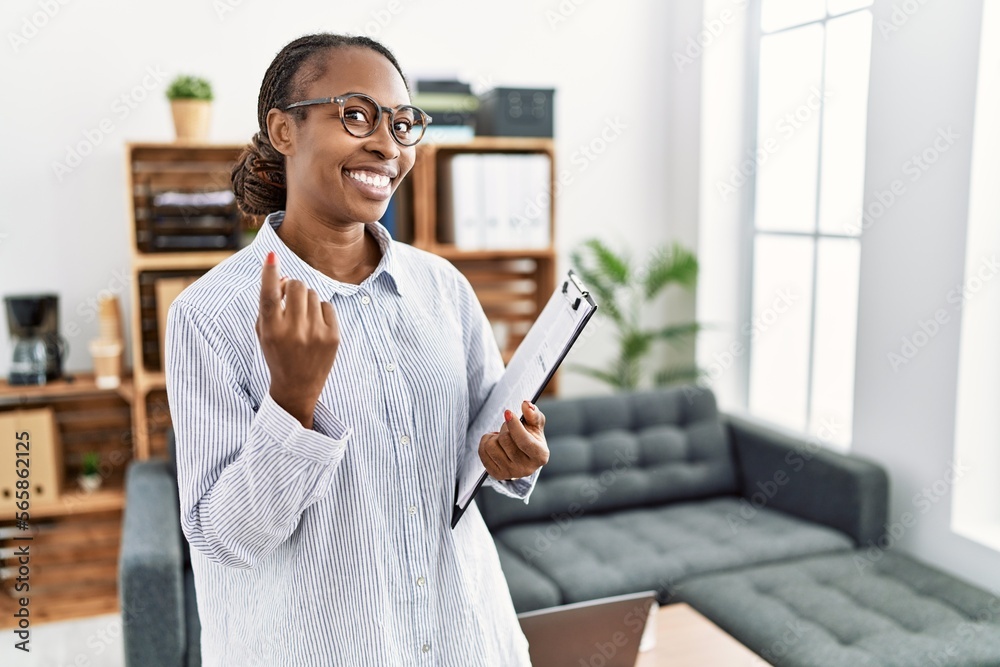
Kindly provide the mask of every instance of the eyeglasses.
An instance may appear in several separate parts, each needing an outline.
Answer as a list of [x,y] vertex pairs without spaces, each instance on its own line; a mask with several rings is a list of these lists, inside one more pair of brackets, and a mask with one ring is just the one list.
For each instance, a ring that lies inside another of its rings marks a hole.
[[343,96],[305,100],[285,106],[285,111],[295,108],[319,104],[336,103],[339,107],[342,124],[351,135],[360,138],[371,136],[381,124],[383,111],[389,114],[391,133],[395,141],[402,146],[413,146],[421,140],[427,127],[433,119],[418,107],[403,104],[395,109],[379,105],[373,98],[361,93],[351,93]]

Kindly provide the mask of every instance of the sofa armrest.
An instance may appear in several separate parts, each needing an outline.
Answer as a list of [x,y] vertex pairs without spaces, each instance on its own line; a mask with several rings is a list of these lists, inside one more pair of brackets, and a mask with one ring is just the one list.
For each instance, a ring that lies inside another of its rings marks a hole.
[[179,506],[175,484],[165,460],[133,461],[127,471],[125,483],[126,497],[119,561],[119,592],[126,665],[130,667],[179,667],[183,663],[186,643]]
[[887,521],[888,505],[888,479],[885,469],[875,462],[853,455],[845,455],[825,449],[818,441],[797,436],[730,414],[721,414],[734,447],[742,496],[748,500],[753,508],[765,506],[842,531],[861,546],[878,540]]

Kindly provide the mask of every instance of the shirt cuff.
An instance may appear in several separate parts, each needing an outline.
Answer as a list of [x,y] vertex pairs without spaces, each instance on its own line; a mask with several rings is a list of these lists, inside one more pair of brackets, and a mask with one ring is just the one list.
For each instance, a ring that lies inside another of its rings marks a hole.
[[523,500],[527,505],[529,497],[535,486],[541,467],[538,467],[531,475],[511,480],[507,480],[503,481],[497,480],[491,475],[487,477],[488,482],[500,493],[509,497]]
[[268,391],[264,396],[257,413],[257,418],[262,429],[272,437],[275,442],[290,454],[323,464],[330,464],[342,454],[352,433],[352,429],[344,425],[322,402],[318,401],[314,410],[312,429],[306,429],[301,422],[276,403]]

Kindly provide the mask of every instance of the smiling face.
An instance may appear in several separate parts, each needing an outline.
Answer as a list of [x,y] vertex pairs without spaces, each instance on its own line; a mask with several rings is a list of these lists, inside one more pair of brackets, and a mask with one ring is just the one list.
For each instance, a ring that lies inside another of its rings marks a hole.
[[[286,182],[289,206],[304,208],[325,219],[343,223],[370,222],[381,219],[388,205],[389,198],[412,167],[415,157],[415,147],[400,146],[392,137],[387,113],[383,113],[380,125],[372,135],[362,138],[354,137],[344,128],[337,103],[305,106],[306,120],[296,123],[289,112],[270,110],[268,117],[268,133],[275,148],[286,156]],[[325,70],[322,76],[305,87],[300,97],[293,101],[339,96],[354,92],[366,94],[385,107],[395,108],[410,102],[404,81],[392,63],[380,54],[367,48],[346,47],[331,49],[323,54]]]

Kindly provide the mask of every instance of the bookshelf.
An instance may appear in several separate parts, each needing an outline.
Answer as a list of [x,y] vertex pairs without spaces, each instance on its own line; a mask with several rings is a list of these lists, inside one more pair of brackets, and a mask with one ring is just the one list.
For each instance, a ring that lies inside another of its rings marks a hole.
[[[506,344],[501,343],[504,362],[508,361],[555,289],[556,252],[555,247],[555,197],[550,197],[548,247],[525,249],[464,250],[439,241],[438,220],[442,202],[442,175],[451,157],[468,153],[539,154],[547,156],[550,166],[548,194],[554,193],[556,172],[554,142],[549,138],[495,137],[476,137],[470,141],[459,143],[421,144],[417,146],[418,157],[410,176],[412,192],[412,244],[449,260],[469,279],[490,322],[502,324],[508,333]],[[558,389],[558,370],[544,391],[545,395],[554,395]]]

